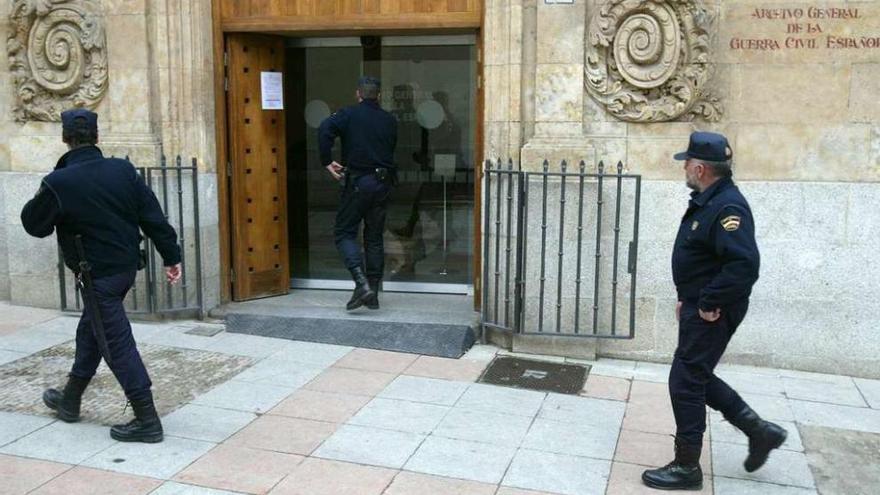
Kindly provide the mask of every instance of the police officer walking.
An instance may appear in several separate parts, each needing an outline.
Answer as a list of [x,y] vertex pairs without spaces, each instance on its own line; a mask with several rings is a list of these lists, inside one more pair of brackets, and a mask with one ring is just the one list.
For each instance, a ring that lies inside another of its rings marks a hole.
[[749,453],[744,463],[745,470],[752,473],[765,463],[771,451],[784,443],[788,432],[778,425],[762,420],[731,387],[713,373],[734,333],[746,314],[753,284],[757,281],[759,272],[759,254],[755,239],[755,226],[749,205],[732,180],[732,151],[723,135],[706,132],[696,132],[691,135],[687,151],[674,155],[675,160],[683,160],[687,186],[693,190],[688,208],[682,220],[675,243],[672,258],[673,277],[678,293],[676,315],[679,321],[679,337],[669,378],[669,390],[676,423],[675,459],[665,467],[645,471],[641,477],[647,486],[662,489],[701,489],[703,476],[699,463],[706,424],[706,405],[721,412],[728,421],[749,437]]
[[[319,129],[319,146],[321,163],[336,181],[344,181],[341,200],[337,213],[334,231],[335,243],[355,283],[355,289],[346,306],[348,311],[365,305],[371,309],[379,309],[378,292],[384,269],[384,246],[383,239],[388,201],[392,187],[396,181],[396,170],[392,160],[397,140],[397,120],[379,106],[380,81],[373,77],[362,77],[358,81],[356,93],[358,104],[341,109],[323,121]],[[332,148],[337,137],[341,137],[343,166],[332,159]],[[364,225],[364,257],[357,240],[361,221]]]
[[163,429],[154,405],[150,379],[137,348],[123,304],[124,298],[134,282],[139,264],[139,228],[153,241],[163,259],[168,282],[176,283],[181,275],[181,258],[176,233],[166,220],[155,196],[129,161],[104,157],[98,146],[97,114],[84,109],[73,109],[62,113],[62,138],[70,150],[58,160],[54,171],[44,178],[35,197],[26,204],[21,213],[22,224],[30,235],[42,238],[57,230],[57,239],[67,266],[76,273],[86,304],[77,328],[75,359],[63,390],[47,389],[42,400],[65,422],[79,421],[81,398],[103,357],[123,389],[136,418],[126,424],[112,426],[110,434],[117,441],[154,443],[163,441]]

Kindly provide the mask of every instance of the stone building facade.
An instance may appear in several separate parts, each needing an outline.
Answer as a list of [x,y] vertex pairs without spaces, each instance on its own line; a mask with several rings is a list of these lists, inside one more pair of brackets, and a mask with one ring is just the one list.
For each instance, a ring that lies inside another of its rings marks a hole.
[[[599,355],[666,361],[675,347],[674,293],[668,261],[672,243],[687,197],[680,165],[670,159],[695,128],[726,133],[735,152],[734,176],[754,208],[762,257],[762,275],[754,291],[750,313],[727,353],[730,361],[873,376],[880,370],[880,305],[874,297],[880,270],[872,258],[880,245],[880,214],[874,206],[880,199],[880,5],[877,1],[644,0],[484,0],[480,30],[482,77],[482,152],[485,157],[510,157],[526,170],[539,170],[545,158],[555,167],[562,160],[624,164],[626,172],[642,175],[635,339],[599,342]],[[96,107],[101,116],[102,141],[108,153],[132,156],[136,161],[155,162],[160,151],[197,157],[202,168],[201,209],[206,301],[210,307],[222,302],[221,243],[216,94],[215,19],[219,2],[169,0],[17,1],[0,4],[9,60],[0,61],[0,212],[0,299],[48,308],[58,304],[54,242],[27,238],[17,221],[20,208],[63,150],[58,122],[38,121],[19,110],[24,97],[15,64],[16,9],[31,9],[37,20],[51,20],[40,12],[73,3],[96,9],[106,42],[89,60],[106,60],[106,85]],[[63,89],[54,98],[71,97]]]

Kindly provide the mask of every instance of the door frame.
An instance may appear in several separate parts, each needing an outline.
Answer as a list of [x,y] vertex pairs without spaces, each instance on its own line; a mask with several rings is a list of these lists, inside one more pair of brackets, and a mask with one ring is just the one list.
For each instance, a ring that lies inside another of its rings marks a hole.
[[309,25],[298,22],[285,22],[280,16],[275,22],[244,26],[241,22],[231,21],[224,23],[221,13],[223,0],[212,0],[212,20],[214,64],[215,136],[217,162],[216,167],[218,190],[219,223],[218,227],[220,266],[220,303],[224,304],[232,301],[232,253],[230,181],[231,176],[229,111],[227,105],[227,71],[226,38],[227,33],[244,32],[258,34],[309,37],[320,36],[403,35],[448,35],[471,33],[476,35],[477,90],[474,162],[475,171],[474,192],[474,235],[473,244],[474,267],[473,280],[474,308],[479,309],[481,298],[482,275],[481,236],[483,155],[484,145],[484,90],[485,82],[484,59],[485,3],[481,1],[479,24],[465,22],[454,25],[439,21],[434,25],[419,25],[414,28],[402,29],[400,24],[377,22],[367,26],[348,28],[330,28],[325,25]]

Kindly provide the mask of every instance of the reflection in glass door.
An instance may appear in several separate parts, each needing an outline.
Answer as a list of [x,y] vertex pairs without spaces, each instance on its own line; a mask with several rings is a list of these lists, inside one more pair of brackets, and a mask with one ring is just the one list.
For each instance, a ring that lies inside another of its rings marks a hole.
[[[288,150],[289,224],[291,244],[291,275],[294,286],[318,288],[351,288],[350,278],[334,246],[333,227],[340,189],[319,163],[316,130],[322,119],[344,106],[355,104],[355,87],[358,76],[373,75],[382,79],[381,106],[398,118],[398,142],[395,159],[400,181],[392,196],[385,232],[386,261],[385,290],[465,293],[471,289],[473,268],[474,161],[476,118],[476,64],[474,36],[385,37],[300,39],[291,40],[287,52]],[[335,158],[341,162],[337,145]]]

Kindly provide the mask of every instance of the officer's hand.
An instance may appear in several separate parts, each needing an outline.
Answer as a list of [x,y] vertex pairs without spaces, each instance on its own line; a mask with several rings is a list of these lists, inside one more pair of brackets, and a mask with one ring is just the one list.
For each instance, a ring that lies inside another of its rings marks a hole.
[[680,317],[682,305],[683,303],[679,300],[676,304],[675,311],[676,320],[680,322]]
[[176,284],[180,280],[182,272],[182,267],[181,262],[173,266],[169,266],[165,267],[166,277],[169,284]]
[[705,320],[710,322],[714,322],[718,320],[721,316],[721,312],[720,308],[716,308],[716,309],[710,312],[706,312],[702,310],[699,310],[699,314],[701,318]]
[[338,181],[342,179],[343,166],[338,163],[334,161],[330,164],[326,166],[326,168],[334,179]]

